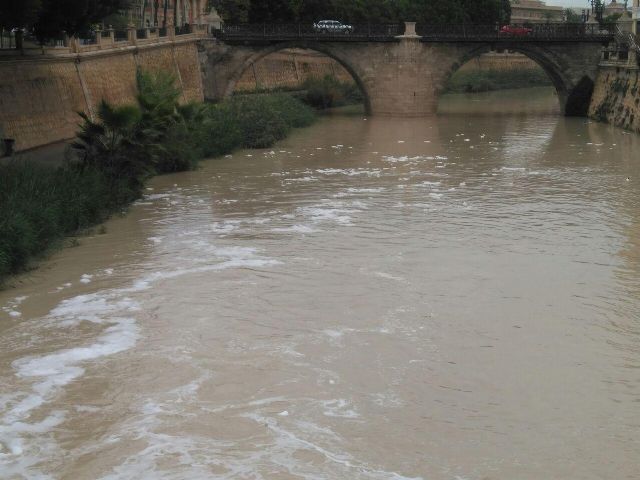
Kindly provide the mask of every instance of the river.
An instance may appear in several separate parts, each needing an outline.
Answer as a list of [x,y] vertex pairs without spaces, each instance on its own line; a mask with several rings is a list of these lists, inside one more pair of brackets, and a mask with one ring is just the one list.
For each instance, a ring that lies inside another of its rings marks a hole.
[[[245,151],[203,163],[198,171],[153,178],[145,195],[127,214],[110,219],[104,232],[80,238],[80,245],[60,251],[0,295],[0,477],[4,479],[383,479],[466,480],[637,479],[640,471],[640,157],[640,137],[587,119],[559,117],[553,95],[518,91],[444,100],[439,117],[415,119],[367,118],[360,115],[328,116],[270,149]],[[507,114],[510,107],[528,96],[536,101],[527,114]]]

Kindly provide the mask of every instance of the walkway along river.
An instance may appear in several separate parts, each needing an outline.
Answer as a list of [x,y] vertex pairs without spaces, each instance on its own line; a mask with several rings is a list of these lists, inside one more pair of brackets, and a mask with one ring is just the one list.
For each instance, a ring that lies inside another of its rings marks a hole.
[[199,171],[154,178],[145,197],[125,216],[108,221],[106,234],[81,239],[81,246],[59,252],[15,289],[0,292],[0,477],[12,479],[437,479],[634,479],[640,466],[640,138],[605,125],[545,113],[546,106],[537,115],[446,115],[423,119],[328,117],[268,150],[238,151],[233,156],[206,162]]

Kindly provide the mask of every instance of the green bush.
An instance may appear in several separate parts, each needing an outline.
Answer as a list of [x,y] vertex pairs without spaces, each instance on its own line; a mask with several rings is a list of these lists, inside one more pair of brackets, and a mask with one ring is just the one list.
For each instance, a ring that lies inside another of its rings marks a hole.
[[543,86],[552,86],[551,82],[545,72],[540,69],[528,69],[500,70],[458,71],[452,77],[447,86],[447,91],[453,93],[471,93],[491,91],[506,89],[523,88]]
[[258,95],[234,96],[216,107],[226,114],[231,122],[235,122],[242,138],[241,146],[248,148],[265,148],[284,138],[292,128],[310,125],[315,120],[315,115],[311,108],[289,95],[285,94],[271,94],[269,95]]
[[309,78],[303,84],[306,94],[303,100],[308,104],[317,109],[323,109],[361,103],[365,100],[360,89],[354,82],[342,82],[333,76],[328,75],[321,78]]

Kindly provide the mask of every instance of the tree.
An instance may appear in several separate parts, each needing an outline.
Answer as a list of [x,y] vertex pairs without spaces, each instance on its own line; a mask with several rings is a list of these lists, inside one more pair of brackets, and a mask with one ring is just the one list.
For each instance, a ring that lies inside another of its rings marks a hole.
[[70,36],[86,34],[91,30],[91,26],[99,22],[110,15],[126,9],[130,4],[130,0],[42,0],[42,6],[37,21],[34,26],[36,35],[40,40],[44,40],[57,37],[63,32]]
[[622,17],[622,13],[615,13],[604,17],[604,18],[602,22],[603,24],[612,25],[616,24],[621,17]]
[[509,23],[511,12],[510,0],[449,0],[445,1],[431,0],[210,0],[209,5],[216,9],[225,22],[232,23],[248,22],[253,23],[285,23],[289,22],[310,23],[325,19],[333,19],[350,23],[393,23],[403,21],[414,21],[425,24],[462,23],[477,24],[504,24]]
[[582,19],[581,15],[580,15],[571,9],[569,8],[568,8],[564,10],[564,18],[566,23],[582,23]]
[[30,29],[33,24],[37,19],[41,6],[40,0],[3,0],[0,4],[0,27],[10,30],[15,28],[16,49],[22,50],[23,46],[23,35],[24,29]]
[[251,0],[210,0],[209,6],[216,9],[216,10],[225,23],[247,23],[249,16],[249,11],[251,4]]
[[283,23],[292,22],[294,18],[292,6],[290,0],[269,0],[255,1],[256,0],[250,2],[250,6],[248,14],[248,19],[250,23]]

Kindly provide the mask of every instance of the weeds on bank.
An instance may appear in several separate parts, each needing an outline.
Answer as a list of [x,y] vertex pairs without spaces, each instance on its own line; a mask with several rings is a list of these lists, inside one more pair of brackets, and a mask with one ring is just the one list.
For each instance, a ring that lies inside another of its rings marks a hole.
[[359,87],[354,82],[342,82],[333,76],[328,75],[322,78],[310,78],[305,81],[302,88],[306,91],[303,101],[317,109],[324,109],[361,103],[365,100]]
[[238,97],[216,104],[178,104],[180,94],[171,75],[140,72],[138,76],[138,104],[116,107],[103,102],[97,107],[95,120],[81,113],[82,124],[72,147],[73,154],[64,166],[57,168],[16,160],[0,167],[0,284],[7,276],[27,269],[31,262],[61,244],[64,237],[101,222],[139,197],[148,178],[155,174],[194,169],[200,159],[225,154],[239,147],[254,148],[267,147],[286,136],[292,128],[308,126],[316,119],[313,109],[287,94]]
[[447,92],[452,93],[471,93],[492,91],[506,89],[535,87],[542,86],[552,86],[551,82],[545,72],[539,69],[515,69],[513,70],[498,70],[466,71],[459,71],[453,75],[447,87]]

